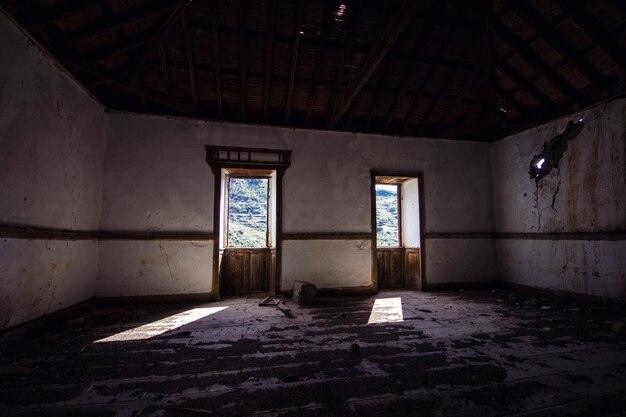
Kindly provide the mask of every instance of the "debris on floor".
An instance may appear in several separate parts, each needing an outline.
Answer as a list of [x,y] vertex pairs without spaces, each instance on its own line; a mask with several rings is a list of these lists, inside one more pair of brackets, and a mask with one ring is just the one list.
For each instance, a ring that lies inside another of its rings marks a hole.
[[[298,314],[286,321],[275,309],[260,306],[258,297],[234,297],[207,304],[96,306],[81,315],[85,322],[79,327],[59,322],[19,345],[0,351],[0,414],[4,417],[60,416],[105,417],[261,416],[268,417],[400,417],[416,415],[428,417],[494,416],[546,416],[609,417],[623,416],[626,409],[626,341],[620,336],[626,315],[626,303],[554,298],[553,293],[515,290],[472,290],[423,293],[412,291],[382,291],[373,296],[337,297],[316,296],[315,305],[298,307]],[[391,310],[371,320],[376,304]],[[284,299],[271,297],[265,304],[274,307]]]
[[286,316],[292,318],[293,316],[290,309],[283,304],[282,301],[284,299],[284,295],[276,296],[269,295],[262,300],[259,304],[259,306],[275,306],[279,310]]
[[299,305],[309,305],[313,303],[316,292],[316,287],[314,284],[302,281],[294,281],[293,286],[292,300]]

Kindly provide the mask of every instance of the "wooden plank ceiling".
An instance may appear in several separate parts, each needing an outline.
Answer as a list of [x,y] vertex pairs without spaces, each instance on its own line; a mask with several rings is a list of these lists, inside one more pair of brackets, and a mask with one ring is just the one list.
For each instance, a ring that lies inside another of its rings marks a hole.
[[489,141],[573,111],[626,94],[626,2],[619,0],[572,1],[568,0],[403,0],[107,0],[0,0],[5,11],[34,37],[111,110],[191,116],[207,119],[334,130]]

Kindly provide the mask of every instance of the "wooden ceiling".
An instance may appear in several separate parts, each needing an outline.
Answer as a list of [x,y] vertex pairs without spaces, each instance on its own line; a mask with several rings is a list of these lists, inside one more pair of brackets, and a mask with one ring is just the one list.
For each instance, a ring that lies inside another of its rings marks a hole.
[[192,0],[0,0],[5,10],[110,109],[148,113],[194,116],[205,119],[348,131],[491,141],[508,134],[625,94],[626,90],[626,1],[620,0],[427,0]]

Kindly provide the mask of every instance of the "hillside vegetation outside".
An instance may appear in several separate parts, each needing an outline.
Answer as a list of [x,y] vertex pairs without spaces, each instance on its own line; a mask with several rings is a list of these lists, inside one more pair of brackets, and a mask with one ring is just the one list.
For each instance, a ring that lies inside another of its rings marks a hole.
[[378,247],[396,247],[400,246],[399,238],[398,219],[398,186],[389,184],[376,184],[375,193],[376,191],[376,238]]
[[228,240],[228,247],[235,248],[267,248],[268,208],[268,190],[269,180],[265,178],[244,178],[230,177],[229,182]]

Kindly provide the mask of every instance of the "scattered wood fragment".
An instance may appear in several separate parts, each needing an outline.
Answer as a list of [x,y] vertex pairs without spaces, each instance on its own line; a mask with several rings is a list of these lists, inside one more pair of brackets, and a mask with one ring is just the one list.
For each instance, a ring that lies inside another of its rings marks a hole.
[[282,303],[284,295],[276,296],[269,295],[262,300],[259,304],[259,306],[274,306],[280,310],[284,314],[288,317],[292,318],[291,310]]

